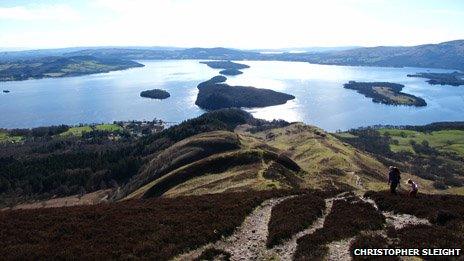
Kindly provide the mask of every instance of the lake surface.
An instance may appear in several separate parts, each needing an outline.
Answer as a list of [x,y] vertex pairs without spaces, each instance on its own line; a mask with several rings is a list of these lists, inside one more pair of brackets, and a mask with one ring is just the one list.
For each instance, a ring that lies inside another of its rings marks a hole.
[[[272,89],[295,95],[296,99],[283,105],[254,109],[248,109],[255,117],[267,119],[281,118],[290,121],[301,121],[321,127],[329,131],[333,131],[378,124],[417,125],[440,121],[464,121],[464,87],[440,86],[429,85],[423,78],[410,78],[405,75],[420,72],[447,72],[439,69],[362,67],[319,65],[297,62],[245,61],[251,68],[243,70],[244,74],[236,76],[228,76],[228,84]],[[75,77],[33,80],[14,82],[0,82],[0,89],[9,89],[11,93],[0,93],[0,128],[21,128],[63,124],[70,124],[112,122],[116,120],[151,120],[156,118],[171,122],[177,122],[200,115],[204,112],[194,104],[198,90],[196,85],[218,74],[219,70],[212,69],[194,60],[175,60],[173,61],[140,61],[145,67],[107,73]],[[355,91],[344,89],[343,84],[351,80],[362,81],[386,81],[405,84],[404,92],[424,98],[428,105],[420,108],[377,104]],[[171,94],[170,98],[163,100],[153,100],[139,97],[141,91],[154,88],[165,89]]]

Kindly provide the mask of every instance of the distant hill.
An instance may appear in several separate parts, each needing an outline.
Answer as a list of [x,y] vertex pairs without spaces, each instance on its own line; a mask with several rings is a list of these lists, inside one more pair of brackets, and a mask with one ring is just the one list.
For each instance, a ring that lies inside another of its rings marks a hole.
[[442,68],[447,69],[455,69],[464,70],[464,40],[456,40],[437,44],[430,44],[406,47],[391,47],[387,46],[371,47],[367,47],[344,50],[329,50],[322,52],[306,52],[262,53],[251,51],[245,51],[236,49],[218,48],[194,48],[174,50],[120,49],[116,48],[104,49],[82,50],[66,54],[69,55],[81,55],[106,56],[130,59],[199,59],[222,60],[265,60],[298,61],[322,64],[365,66],[406,67]]
[[306,60],[313,63],[332,64],[346,65],[367,66],[405,67],[417,67],[434,68],[455,69],[464,70],[464,40],[457,40],[438,44],[430,44],[407,47],[388,47],[384,46],[364,48],[360,48],[342,51],[321,53],[317,54],[311,54],[306,56]]
[[214,48],[189,48],[151,47],[83,47],[56,49],[12,52],[0,52],[0,61],[9,61],[21,59],[29,59],[47,56],[63,56],[67,57],[78,56],[92,56],[102,58],[112,58],[133,60],[154,59],[160,60],[171,59],[240,60],[264,60],[297,61],[321,64],[364,66],[411,67],[438,68],[464,70],[464,40],[456,40],[437,44],[429,44],[414,46],[401,46],[397,47],[387,46],[353,48],[322,48],[298,50],[304,52],[294,52],[290,49],[277,50],[277,52],[261,53],[262,50],[252,51],[218,47]]
[[301,47],[287,48],[265,49],[252,49],[251,51],[263,53],[286,53],[284,52],[291,53],[303,53],[301,52],[314,53],[326,52],[339,51],[354,49],[363,47],[361,46],[338,46],[336,47]]
[[0,81],[13,81],[33,79],[50,78],[85,75],[87,74],[100,73],[126,69],[136,67],[143,67],[144,65],[133,61],[114,58],[86,56],[73,56],[69,57],[55,56],[47,57],[23,60],[19,60],[1,63],[0,61]]
[[80,55],[89,55],[99,57],[108,57],[130,59],[134,60],[141,59],[158,59],[162,60],[167,59],[198,59],[221,60],[260,60],[260,54],[255,52],[244,51],[236,49],[230,49],[218,47],[219,48],[194,48],[170,50],[127,48],[114,48],[94,49],[82,50],[65,54],[69,56]]

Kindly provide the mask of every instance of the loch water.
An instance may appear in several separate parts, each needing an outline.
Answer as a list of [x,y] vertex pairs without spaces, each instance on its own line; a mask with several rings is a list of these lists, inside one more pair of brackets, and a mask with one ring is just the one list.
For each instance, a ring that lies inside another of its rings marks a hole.
[[[251,66],[242,75],[228,76],[227,84],[271,89],[295,95],[296,99],[282,105],[248,109],[255,117],[267,119],[284,119],[288,121],[300,121],[318,126],[329,131],[333,131],[380,124],[405,125],[419,125],[441,121],[464,121],[464,87],[429,85],[425,79],[407,77],[407,75],[419,72],[447,72],[447,70],[422,68],[397,68],[318,65],[301,62],[257,61],[240,61]],[[25,128],[63,124],[96,123],[111,122],[119,120],[151,120],[155,118],[174,123],[201,115],[204,111],[195,105],[198,84],[218,74],[219,70],[212,69],[196,60],[139,61],[146,67],[76,77],[54,78],[9,82],[0,82],[0,89],[10,90],[10,93],[0,93],[0,128]],[[396,106],[379,104],[352,90],[343,89],[343,84],[351,80],[360,81],[384,81],[405,84],[404,92],[424,98],[428,105],[424,107]],[[171,94],[170,98],[163,100],[154,100],[140,97],[140,91],[157,88],[166,90]]]

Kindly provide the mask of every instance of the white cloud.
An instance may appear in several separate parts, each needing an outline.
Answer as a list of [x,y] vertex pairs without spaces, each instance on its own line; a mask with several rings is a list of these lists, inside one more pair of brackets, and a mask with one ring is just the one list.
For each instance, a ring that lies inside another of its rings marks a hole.
[[11,7],[0,7],[0,20],[12,20],[29,21],[40,20],[63,21],[78,21],[81,17],[79,13],[70,7],[66,5],[52,5],[48,6],[43,6],[27,7],[23,6]]

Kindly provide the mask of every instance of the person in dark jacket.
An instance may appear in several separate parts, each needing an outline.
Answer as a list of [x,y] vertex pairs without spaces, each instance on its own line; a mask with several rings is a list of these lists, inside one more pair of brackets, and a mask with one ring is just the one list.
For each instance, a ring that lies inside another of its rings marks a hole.
[[390,166],[389,168],[389,172],[388,177],[389,175],[388,182],[389,186],[390,184],[390,192],[393,194],[397,194],[396,190],[399,183],[400,183],[401,175],[399,169],[396,167]]

